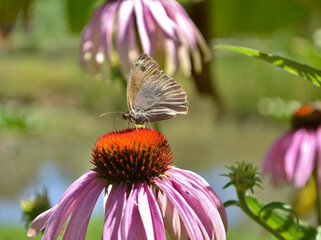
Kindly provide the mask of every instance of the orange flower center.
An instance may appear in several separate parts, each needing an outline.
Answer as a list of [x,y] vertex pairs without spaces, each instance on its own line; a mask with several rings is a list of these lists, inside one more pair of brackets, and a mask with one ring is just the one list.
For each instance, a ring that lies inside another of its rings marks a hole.
[[302,128],[315,129],[319,127],[321,123],[321,105],[317,104],[313,105],[305,105],[298,109],[292,117],[292,124],[293,128]]
[[132,183],[135,181],[145,181],[149,183],[156,177],[160,177],[169,169],[172,162],[172,153],[169,144],[164,136],[156,131],[144,128],[138,129],[128,129],[117,132],[108,133],[97,140],[93,149],[92,158],[93,170],[99,173],[99,176],[104,179],[107,183],[118,183],[123,182]]

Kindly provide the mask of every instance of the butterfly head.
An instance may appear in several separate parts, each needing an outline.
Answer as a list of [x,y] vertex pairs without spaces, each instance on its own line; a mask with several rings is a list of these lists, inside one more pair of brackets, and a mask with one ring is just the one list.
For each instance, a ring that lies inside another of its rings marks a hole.
[[136,125],[144,125],[144,123],[149,121],[148,117],[146,113],[142,113],[131,111],[130,112],[124,113],[123,112],[122,116],[124,120],[129,120]]

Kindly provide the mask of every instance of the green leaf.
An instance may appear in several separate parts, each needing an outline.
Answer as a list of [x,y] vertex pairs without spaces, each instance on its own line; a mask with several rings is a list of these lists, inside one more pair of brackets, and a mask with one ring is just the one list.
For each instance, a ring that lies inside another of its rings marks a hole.
[[[293,213],[287,209],[290,209],[286,207],[282,208],[281,204],[273,203],[269,206],[264,204],[254,197],[250,195],[246,195],[246,200],[248,205],[254,214],[258,216],[272,228],[279,232],[285,239],[309,240],[316,239],[318,233],[316,229],[304,222],[300,220],[298,221],[297,217],[293,217]],[[286,210],[286,212],[282,211],[270,210],[267,209],[280,208],[283,210]],[[288,214],[289,211],[291,214]]]
[[223,204],[225,208],[231,206],[239,206],[239,202],[235,200],[230,200],[225,202],[223,203],[225,204]]
[[67,20],[69,24],[70,29],[74,32],[81,32],[85,26],[90,20],[94,9],[101,0],[68,0],[66,1],[67,7]]
[[241,53],[250,56],[255,57],[268,62],[283,69],[284,70],[301,77],[310,81],[314,84],[319,87],[321,86],[321,70],[311,67],[305,64],[303,64],[284,58],[280,56],[270,54],[262,52],[252,49],[243,47],[226,45],[215,45],[214,48],[217,49],[222,49],[229,50]]
[[290,214],[295,217],[296,222],[297,226],[299,223],[299,219],[297,214],[289,204],[287,204],[280,202],[271,202],[262,207],[259,212],[258,215],[258,216],[262,215],[260,214],[267,211],[273,211],[271,210],[279,209],[289,213]]

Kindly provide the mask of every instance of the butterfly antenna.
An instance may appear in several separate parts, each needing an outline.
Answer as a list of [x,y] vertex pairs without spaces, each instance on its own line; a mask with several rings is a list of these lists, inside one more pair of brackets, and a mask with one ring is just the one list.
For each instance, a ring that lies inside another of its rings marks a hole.
[[118,112],[114,111],[116,112],[109,112],[101,114],[99,117],[101,117],[111,114],[120,113],[121,114],[125,114],[122,112]]

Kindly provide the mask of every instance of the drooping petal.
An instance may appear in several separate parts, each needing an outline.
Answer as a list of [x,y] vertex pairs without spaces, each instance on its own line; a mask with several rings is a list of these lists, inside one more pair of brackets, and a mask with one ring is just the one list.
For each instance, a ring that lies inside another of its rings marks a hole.
[[[212,198],[213,195],[209,192],[210,187],[205,190],[202,182],[209,186],[205,180],[202,181],[200,177],[195,181],[192,171],[188,174],[186,170],[185,176],[179,173],[181,172],[185,172],[185,170],[180,170],[176,168],[167,172],[170,177],[173,186],[184,198],[193,209],[197,215],[201,222],[201,225],[205,228],[210,239],[225,239],[226,237],[227,220],[225,211],[221,202],[217,197],[213,190],[216,197]],[[218,211],[220,206],[222,214]]]
[[315,130],[306,130],[305,134],[304,134],[301,142],[299,157],[298,157],[296,169],[294,179],[295,186],[299,188],[303,187],[306,184],[310,177],[314,169],[316,162],[317,149],[316,148],[316,137]]
[[174,73],[177,69],[177,53],[175,41],[169,38],[165,38],[164,40],[165,44],[165,48],[167,53],[166,56],[166,62],[165,69],[169,76],[173,75]]
[[114,1],[116,2],[111,2],[107,4],[101,16],[101,37],[102,45],[107,61],[107,63],[111,66],[112,62],[111,58],[112,52],[113,37],[114,23],[116,16],[116,12],[118,8],[119,4],[119,1]]
[[143,189],[142,185],[138,183],[133,183],[132,188],[127,200],[127,203],[125,208],[123,217],[121,225],[121,239],[138,239],[143,240],[148,239],[145,232],[144,226],[138,207],[138,196],[139,192]]
[[188,234],[183,223],[182,222],[177,211],[172,203],[168,199],[165,195],[159,193],[158,196],[158,201],[157,201],[162,212],[163,218],[164,223],[167,234],[172,238],[170,239],[181,239],[183,240],[188,239]]
[[93,37],[94,35],[97,30],[97,25],[99,25],[100,19],[101,14],[104,9],[104,5],[100,7],[94,12],[94,13],[92,21],[86,26],[83,32],[82,36],[81,53],[80,52],[81,59],[80,59],[83,66],[84,66],[89,69],[88,63],[91,62],[94,57],[92,51],[94,47],[95,42],[94,44]]
[[183,183],[186,182],[185,185],[188,184],[189,187],[195,188],[195,190],[200,191],[207,198],[212,202],[211,205],[215,207],[218,211],[220,215],[220,217],[223,222],[226,231],[227,229],[227,224],[228,226],[226,212],[223,204],[219,198],[206,180],[201,177],[192,171],[184,170],[174,167],[166,172],[170,176],[172,176],[176,179],[183,182]]
[[141,0],[134,1],[135,3],[135,10],[137,25],[141,43],[143,50],[143,51],[149,55],[151,55],[151,42],[146,28],[146,24],[144,20],[143,4],[142,4]]
[[[151,228],[153,231],[154,235],[147,239],[166,240],[166,236],[163,222],[160,210],[156,200],[150,187],[145,183],[144,186],[144,192],[142,191],[140,192],[139,197],[139,207],[140,213],[142,217],[146,231],[147,232],[151,232]],[[152,226],[149,229],[148,226],[150,224],[146,224],[145,220],[151,221]]]
[[188,16],[181,6],[175,1],[165,1],[167,2],[163,3],[165,9],[168,14],[176,23],[177,27],[176,29],[181,41],[182,41],[184,45],[191,47],[193,47],[197,46],[197,44],[195,36],[194,37],[193,31],[190,27],[189,20],[188,22],[189,17]]
[[104,188],[106,184],[97,177],[90,185],[91,188],[88,189],[88,191],[81,193],[81,196],[79,196],[78,201],[73,212],[64,235],[63,240],[85,239],[87,229],[90,218],[95,205],[99,196]]
[[[125,1],[121,3],[118,12],[118,26],[117,37],[116,48],[120,57],[122,65],[121,65],[123,73],[128,73],[133,60],[138,57],[138,47],[137,47],[135,30],[134,21],[134,1]],[[133,56],[133,52],[137,52]]]
[[192,208],[190,207],[186,201],[173,187],[170,182],[166,179],[161,179],[163,180],[155,180],[156,183],[159,188],[163,191],[166,196],[172,203],[177,210],[180,216],[180,217],[184,223],[186,229],[191,240],[195,239],[203,239],[203,234],[200,228],[199,227],[199,220],[196,215]]
[[[192,32],[196,39],[196,41],[198,44],[202,53],[203,53],[205,62],[210,60],[211,56],[211,51],[208,46],[208,45],[205,40],[201,33],[197,27],[194,23],[189,17],[185,10],[175,1],[173,1],[173,4],[177,6],[177,9],[180,9],[180,13],[185,16],[185,18],[189,25],[190,32]],[[193,46],[196,47],[196,44]]]
[[184,74],[185,75],[189,77],[191,75],[191,71],[192,65],[191,67],[190,57],[188,49],[188,47],[184,45],[180,45],[177,49],[178,61],[179,61],[181,66],[182,66],[182,70]]
[[85,174],[79,179],[70,186],[65,193],[61,199],[54,212],[48,220],[48,225],[45,230],[43,237],[45,239],[57,239],[60,233],[68,218],[72,213],[76,206],[78,201],[82,201],[85,196],[86,195],[82,193],[87,193],[93,186],[96,182],[97,178],[97,173],[92,171],[88,172],[90,173]]
[[126,184],[121,183],[117,186],[112,186],[106,198],[105,211],[105,219],[102,239],[107,240],[120,239],[120,232],[121,228],[120,226],[122,219],[123,214],[126,204]]
[[269,172],[273,173],[273,176],[272,181],[275,186],[279,184],[280,182],[285,181],[291,181],[289,177],[287,177],[285,167],[285,154],[292,141],[292,139],[294,132],[291,131],[285,134],[276,141],[268,151],[268,152],[264,161],[263,167],[262,170],[262,176],[264,176]]
[[317,140],[318,153],[317,160],[318,161],[317,164],[317,168],[318,182],[320,187],[321,185],[321,129],[320,126],[317,130],[316,134]]
[[55,211],[57,207],[57,205],[55,205],[55,206],[48,210],[42,213],[38,216],[35,219],[32,223],[27,233],[27,236],[33,238],[38,235],[41,230],[45,228],[45,227],[48,223],[48,220]]
[[176,26],[175,22],[172,21],[167,14],[161,2],[153,0],[151,1],[146,1],[145,3],[147,4],[150,11],[153,17],[162,30],[166,33],[166,35],[172,39],[176,39],[175,32]]
[[83,35],[82,54],[83,52],[82,62],[86,68],[87,68],[95,73],[102,73],[102,67],[101,65],[103,60],[102,58],[103,56],[101,52],[101,37],[100,30],[101,22],[100,18],[105,6],[103,5],[96,10],[92,21],[85,30]]
[[149,38],[150,44],[151,42],[150,49],[150,55],[153,56],[155,55],[156,46],[158,41],[156,34],[156,25],[159,30],[160,28],[155,21],[151,14],[148,4],[149,1],[142,1],[143,13],[144,13],[143,17],[146,29]]
[[285,169],[288,182],[289,181],[293,181],[295,172],[295,170],[298,159],[299,154],[300,146],[302,143],[302,139],[304,135],[306,130],[304,129],[300,129],[295,131],[292,137],[292,140],[287,150],[286,149],[285,160]]

